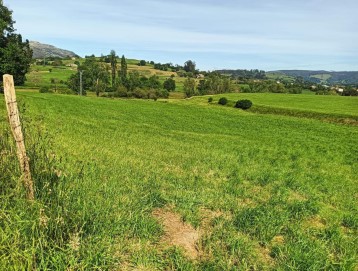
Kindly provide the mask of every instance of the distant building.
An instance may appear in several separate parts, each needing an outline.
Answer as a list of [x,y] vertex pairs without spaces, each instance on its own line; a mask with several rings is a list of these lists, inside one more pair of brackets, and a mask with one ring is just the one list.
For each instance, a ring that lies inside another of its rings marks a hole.
[[196,78],[199,79],[203,79],[206,77],[202,74],[198,74]]

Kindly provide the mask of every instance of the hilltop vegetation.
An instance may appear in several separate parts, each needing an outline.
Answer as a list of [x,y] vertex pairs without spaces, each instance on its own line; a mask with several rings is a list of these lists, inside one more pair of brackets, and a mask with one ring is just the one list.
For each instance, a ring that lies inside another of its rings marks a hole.
[[342,72],[326,71],[320,71],[298,70],[280,70],[276,71],[268,72],[268,74],[272,74],[274,77],[279,79],[285,76],[296,78],[300,78],[305,81],[313,83],[325,84],[336,85],[349,85],[351,84],[358,85],[358,71],[346,71]]

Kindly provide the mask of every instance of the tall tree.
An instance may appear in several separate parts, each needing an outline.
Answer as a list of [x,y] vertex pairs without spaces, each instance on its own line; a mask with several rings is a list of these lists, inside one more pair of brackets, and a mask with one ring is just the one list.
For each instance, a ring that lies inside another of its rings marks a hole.
[[196,69],[196,63],[193,61],[191,60],[189,60],[185,62],[184,65],[184,69],[186,72],[190,72],[195,73]]
[[112,75],[112,87],[115,87],[116,83],[116,77],[117,63],[117,59],[116,52],[113,50],[111,50],[109,58],[110,58],[111,69]]
[[188,77],[184,82],[184,92],[186,97],[188,98],[194,96],[196,93],[195,89],[196,85],[196,83],[195,79],[191,78]]
[[124,55],[122,55],[121,62],[120,79],[123,85],[124,84],[125,84],[127,77],[127,63]]
[[105,90],[109,86],[110,78],[109,74],[106,68],[107,67],[104,63],[100,63],[96,61],[95,57],[88,57],[82,65],[78,67],[78,73],[74,74],[68,79],[67,84],[73,91],[78,92],[80,87],[79,88],[80,78],[80,71],[84,72],[83,73],[83,90],[85,94],[87,90],[97,91],[96,92],[99,96],[99,92]]
[[32,58],[32,51],[30,48],[28,40],[24,42],[22,41],[22,37],[20,34],[16,34],[13,25],[15,23],[12,19],[12,11],[3,5],[3,1],[0,0],[0,83],[2,80],[2,76],[7,73],[12,74],[14,77],[15,84],[20,85],[24,84],[26,78],[25,76],[29,69]]

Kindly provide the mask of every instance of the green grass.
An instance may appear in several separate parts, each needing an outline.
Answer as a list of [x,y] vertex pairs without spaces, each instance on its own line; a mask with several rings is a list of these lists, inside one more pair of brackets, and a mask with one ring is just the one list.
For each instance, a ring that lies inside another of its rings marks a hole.
[[[207,97],[177,101],[115,100],[109,99],[19,92],[19,101],[26,103],[25,119],[33,118],[26,131],[36,179],[41,189],[38,193],[38,202],[32,206],[8,196],[14,188],[0,195],[5,205],[0,206],[0,263],[6,270],[29,269],[35,266],[40,270],[130,270],[134,269],[153,270],[355,270],[357,260],[357,221],[358,131],[356,126],[327,123],[312,119],[250,113],[232,108],[207,104]],[[198,245],[202,256],[195,261],[188,260],[181,249],[167,248],[161,244],[162,227],[152,216],[153,209],[168,206],[196,228],[205,229]],[[322,112],[356,115],[354,108],[356,100],[340,99],[344,97],[323,97],[299,95],[253,94],[231,94],[226,96],[232,100],[249,97],[256,104]],[[9,157],[16,157],[13,150],[2,135],[2,145],[7,152],[1,165],[10,165],[15,168]],[[0,166],[8,183],[16,183],[18,172],[12,173],[5,170],[12,167]],[[52,143],[51,148],[41,136],[37,142],[36,127],[45,131]],[[203,217],[206,209],[220,214],[207,223]],[[4,130],[5,117],[4,104],[0,103],[0,114]],[[62,171],[61,177],[51,175],[54,169]],[[49,218],[45,227],[42,222],[44,213]],[[38,148],[46,150],[50,154],[39,153]],[[59,157],[51,164],[54,154]]]
[[[51,83],[51,79],[55,79],[57,84],[57,88],[67,88],[65,83],[72,74],[76,73],[76,69],[71,67],[61,66],[56,67],[45,65],[47,66],[36,65],[32,65],[30,71],[26,76],[27,80],[24,86],[26,88],[38,88],[43,86],[47,86],[54,87]],[[61,80],[64,83],[60,83]]]
[[332,77],[330,74],[318,74],[316,75],[311,75],[310,77],[319,79],[320,81],[321,79],[321,83],[323,83],[328,82],[326,81]]
[[277,80],[283,80],[289,82],[293,82],[295,81],[295,77],[289,76],[281,73],[269,72],[270,73],[266,73],[266,75],[268,79]]
[[[355,97],[335,96],[327,96],[299,94],[295,95],[291,94],[254,93],[253,93],[228,93],[214,96],[214,103],[218,101],[220,97],[226,97],[231,101],[228,105],[233,106],[238,99],[250,99],[253,103],[252,111],[260,113],[284,114],[311,117],[334,118],[345,118],[352,119],[356,121],[358,120],[358,101]],[[193,102],[196,103],[206,104],[208,97],[195,97]]]

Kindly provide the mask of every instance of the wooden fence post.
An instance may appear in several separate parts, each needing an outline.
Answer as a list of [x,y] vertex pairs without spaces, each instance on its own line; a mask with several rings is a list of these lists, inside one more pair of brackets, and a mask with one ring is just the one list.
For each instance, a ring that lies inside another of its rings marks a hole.
[[17,154],[19,161],[22,174],[22,179],[26,192],[27,199],[34,200],[34,187],[33,182],[30,171],[29,160],[26,154],[26,150],[25,146],[23,133],[21,128],[21,124],[17,104],[13,76],[6,74],[4,76],[3,74],[4,93],[8,117],[13,136],[15,140],[17,149]]

